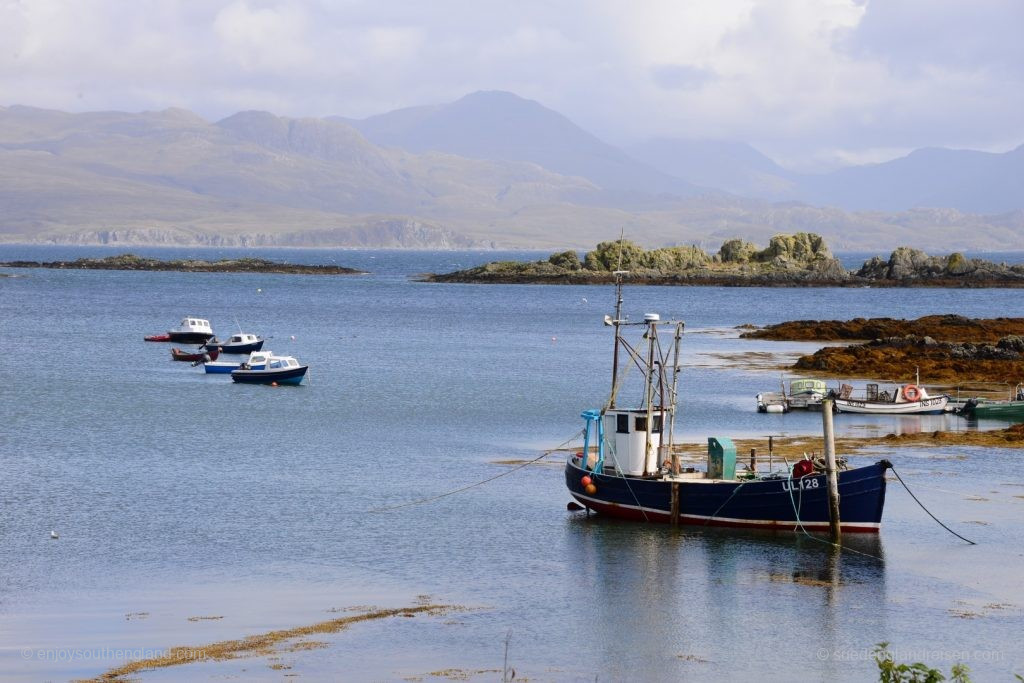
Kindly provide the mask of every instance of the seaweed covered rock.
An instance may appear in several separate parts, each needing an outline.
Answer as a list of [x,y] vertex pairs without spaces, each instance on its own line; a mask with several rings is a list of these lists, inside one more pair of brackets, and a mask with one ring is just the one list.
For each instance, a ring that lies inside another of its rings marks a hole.
[[792,341],[820,341],[865,340],[916,335],[926,340],[987,342],[994,343],[1003,338],[1013,340],[1024,334],[1024,318],[970,318],[953,314],[940,314],[921,317],[913,320],[886,318],[856,318],[849,320],[800,320],[784,322],[745,332],[740,336],[750,338]]
[[232,273],[245,272],[291,274],[361,274],[365,271],[333,265],[310,265],[286,263],[257,258],[224,259],[216,261],[207,261],[199,259],[163,260],[128,253],[102,258],[83,258],[72,261],[39,262],[31,261],[17,261],[0,264],[9,267],[100,270],[123,270]]
[[998,282],[1007,284],[1024,283],[1024,267],[1019,265],[1009,266],[980,259],[969,259],[957,251],[946,256],[930,256],[920,250],[907,247],[900,247],[892,252],[888,261],[876,256],[865,262],[854,276],[869,281],[892,281],[898,283],[942,284]]
[[917,368],[922,378],[930,382],[948,382],[952,383],[975,381],[998,382],[1015,381],[1024,376],[1024,353],[1013,348],[1017,342],[1001,340],[997,343],[937,342],[933,339],[914,335],[873,340],[859,345],[823,348],[811,355],[801,357],[791,368],[797,370],[812,371],[816,374],[842,378],[851,377],[865,377],[908,378],[910,370]]

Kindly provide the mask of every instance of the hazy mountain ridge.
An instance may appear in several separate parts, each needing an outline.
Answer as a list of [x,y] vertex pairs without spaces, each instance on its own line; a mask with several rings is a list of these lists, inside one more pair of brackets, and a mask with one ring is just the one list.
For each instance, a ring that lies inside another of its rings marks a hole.
[[[503,247],[571,248],[617,237],[622,230],[644,245],[707,244],[735,237],[764,240],[779,232],[812,231],[825,235],[837,249],[886,249],[907,244],[946,249],[1004,249],[1019,242],[1024,228],[1024,210],[984,216],[951,209],[924,209],[895,213],[821,208],[794,202],[774,203],[707,190],[688,195],[695,185],[675,179],[686,195],[603,186],[591,177],[558,173],[531,158],[516,161],[470,158],[447,151],[413,151],[376,145],[345,120],[278,117],[266,112],[240,112],[213,124],[180,108],[135,114],[119,112],[66,113],[21,106],[0,107],[0,240],[72,243],[450,248]],[[603,155],[616,170],[650,168],[584,132],[556,113],[524,100],[514,104],[530,116],[509,119],[522,140],[552,123],[536,140],[560,140],[552,154],[579,144],[574,160]],[[719,180],[734,180],[733,191],[753,182],[797,182],[783,169],[747,146],[731,145],[732,153],[716,168]],[[406,130],[439,118],[445,107],[426,107],[374,119],[376,127]],[[479,109],[481,97],[492,119],[494,103],[521,99],[507,93],[463,97]],[[731,173],[740,161],[752,169],[750,177]],[[531,157],[546,145],[523,146],[522,157]],[[478,141],[492,137],[482,119],[477,130]],[[993,156],[1013,165],[1001,155],[980,156],[984,167]],[[709,142],[704,151],[709,154],[721,147]],[[1006,184],[1019,182],[1020,175],[1009,175]]]
[[493,91],[472,93],[450,104],[409,108],[382,114],[362,120],[346,120],[376,144],[404,149],[411,152],[441,151],[471,158],[508,161],[526,161],[535,163],[559,174],[583,177],[608,190],[640,191],[648,194],[669,193],[682,197],[695,195],[707,191],[635,160],[624,152],[591,135],[560,114],[537,103],[506,92]]
[[965,213],[999,214],[1024,208],[1024,145],[1004,153],[932,148],[919,149],[904,157],[881,163],[849,167],[822,174],[799,173],[786,169],[744,142],[659,139],[632,146],[629,151],[638,159],[692,183],[713,186],[738,195],[772,201],[796,201],[819,206],[832,206],[851,211],[901,211],[930,207],[955,209]]

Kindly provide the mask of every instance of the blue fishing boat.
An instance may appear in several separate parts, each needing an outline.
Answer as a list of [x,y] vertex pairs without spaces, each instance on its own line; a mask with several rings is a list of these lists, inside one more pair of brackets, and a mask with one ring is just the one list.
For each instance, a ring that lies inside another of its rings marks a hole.
[[265,340],[260,336],[248,333],[240,333],[232,335],[226,340],[221,340],[214,338],[205,343],[205,348],[212,350],[216,349],[225,354],[247,354],[252,352],[261,350]]
[[[615,339],[612,369],[612,390],[603,408],[584,411],[584,450],[568,455],[564,473],[566,486],[575,500],[590,511],[614,517],[651,522],[791,530],[829,530],[829,498],[823,464],[806,458],[781,471],[760,471],[755,467],[737,474],[736,447],[728,437],[709,437],[706,466],[683,468],[673,438],[680,364],[679,359],[684,324],[680,321],[662,321],[657,313],[646,314],[642,322],[622,319],[622,271],[617,273],[615,317],[605,316],[605,324],[614,327]],[[885,472],[892,464],[884,459],[864,467],[842,469],[838,474],[841,528],[845,532],[877,532],[880,527],[886,491]],[[640,396],[632,408],[619,407],[617,400],[624,392],[624,373],[619,373],[619,359],[624,353],[629,366],[641,369]],[[631,326],[643,331],[641,343],[631,344],[623,337],[622,328]],[[674,334],[663,343],[658,328],[670,325]]]
[[[235,370],[239,370],[244,361],[213,361],[203,363],[204,369],[207,374],[229,374]],[[256,370],[260,370],[264,368],[270,355],[268,352],[256,351],[251,353],[249,357],[244,363],[250,368]]]
[[300,364],[293,356],[276,356],[268,353],[269,355],[264,368],[256,369],[243,364],[238,369],[231,372],[232,380],[238,383],[288,385],[299,385],[307,374],[308,366]]

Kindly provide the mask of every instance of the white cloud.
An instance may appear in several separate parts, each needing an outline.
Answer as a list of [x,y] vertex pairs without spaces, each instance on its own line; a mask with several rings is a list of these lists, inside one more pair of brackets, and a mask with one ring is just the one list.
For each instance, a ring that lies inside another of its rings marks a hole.
[[873,158],[882,152],[930,145],[987,148],[1024,142],[1024,43],[1016,36],[1024,22],[1024,4],[1016,0],[871,0],[586,0],[548,1],[440,0],[429,4],[410,0],[81,0],[0,0],[0,104],[21,103],[75,110],[115,108],[132,110],[185,106],[213,119],[241,109],[260,108],[291,116],[338,114],[364,116],[399,107],[450,101],[477,89],[504,89],[538,100],[612,142],[652,135],[746,140],[784,160]]
[[274,6],[255,6],[246,0],[236,0],[218,12],[213,23],[225,59],[236,64],[245,71],[272,74],[277,74],[307,67],[314,61],[314,55],[309,47],[308,24],[306,16],[298,4],[286,3]]

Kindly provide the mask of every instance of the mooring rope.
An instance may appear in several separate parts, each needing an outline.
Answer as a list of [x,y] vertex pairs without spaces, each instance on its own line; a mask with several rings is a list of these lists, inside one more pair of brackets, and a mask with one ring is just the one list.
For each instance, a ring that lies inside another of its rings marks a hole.
[[437,495],[397,505],[371,509],[366,512],[370,513],[379,513],[427,503],[471,489],[508,475],[514,472],[536,463],[555,452],[570,444],[584,433],[580,431],[554,448],[544,451],[541,455],[534,459],[520,464],[504,472],[480,481]]
[[803,487],[800,485],[800,505],[798,506],[792,492],[792,482],[802,480],[795,480],[792,476],[792,471],[791,469],[789,481],[790,481],[789,495],[796,519],[797,525],[804,535],[813,540],[835,548],[872,558],[884,562],[883,558],[873,554],[854,549],[844,545],[835,543],[830,540],[826,540],[813,535],[804,526],[800,517],[800,510],[802,507],[802,497]]
[[947,526],[931,513],[910,489],[896,470],[895,467],[890,467],[894,474],[913,499],[933,520],[950,533],[964,541],[972,545],[977,545],[977,543],[968,539],[954,531]]
[[704,527],[711,523],[710,522],[716,518],[718,514],[746,484],[750,482],[750,480],[744,481],[737,485],[729,496],[710,517],[705,520]]

